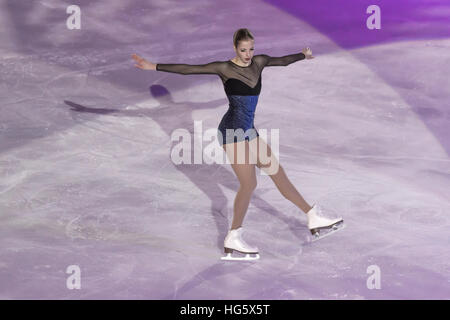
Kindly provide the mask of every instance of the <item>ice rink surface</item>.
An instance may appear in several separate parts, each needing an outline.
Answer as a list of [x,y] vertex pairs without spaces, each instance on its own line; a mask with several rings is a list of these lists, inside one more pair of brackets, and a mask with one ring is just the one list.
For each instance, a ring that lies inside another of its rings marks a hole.
[[[0,1],[0,299],[449,299],[450,125],[450,6],[448,1],[380,1],[382,29],[368,30],[365,23],[369,1],[346,1],[342,8],[334,1],[192,1],[77,1],[81,9],[81,30],[68,30],[66,25],[68,1]],[[173,164],[171,133],[182,128],[194,133],[194,121],[202,121],[203,130],[217,127],[229,104],[217,75],[183,75],[136,69],[130,55],[136,53],[153,62],[199,64],[233,58],[232,36],[235,29],[247,26],[255,36],[255,53],[281,56],[298,52],[309,45],[316,59],[299,61],[285,67],[265,67],[262,76],[262,90],[256,111],[255,128],[280,129],[279,159],[290,180],[310,204],[319,203],[328,217],[344,216],[347,228],[321,241],[309,244],[305,213],[281,195],[269,177],[257,170],[258,186],[254,193],[244,223],[246,241],[260,248],[261,259],[256,262],[221,262],[224,239],[231,224],[234,199],[239,183],[229,164]],[[67,267],[75,265],[81,269],[81,289],[67,289]],[[381,287],[369,290],[372,269],[378,267]]]

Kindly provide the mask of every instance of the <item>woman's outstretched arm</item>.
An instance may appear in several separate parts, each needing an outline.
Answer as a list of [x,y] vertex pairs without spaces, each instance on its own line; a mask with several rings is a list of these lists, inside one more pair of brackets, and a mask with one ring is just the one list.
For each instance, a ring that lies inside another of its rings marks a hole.
[[264,65],[267,66],[286,66],[294,62],[305,59],[313,59],[312,52],[310,48],[309,47],[304,49],[303,49],[301,53],[293,54],[280,57],[271,57],[267,55],[261,55],[265,58],[265,62]]
[[146,70],[153,70],[169,72],[181,74],[220,74],[220,67],[222,63],[218,61],[202,65],[176,64],[154,64],[135,54],[133,54],[132,57],[138,64],[134,65],[137,67]]

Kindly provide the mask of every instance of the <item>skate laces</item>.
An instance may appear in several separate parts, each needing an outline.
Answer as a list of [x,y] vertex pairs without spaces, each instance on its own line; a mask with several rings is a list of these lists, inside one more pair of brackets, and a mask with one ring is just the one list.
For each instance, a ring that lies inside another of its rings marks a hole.
[[322,213],[322,208],[320,206],[316,205],[315,206],[317,210],[317,215],[321,217],[323,216]]
[[236,233],[237,233],[237,238],[240,243],[245,247],[250,248],[252,248],[252,246],[251,246],[243,239],[242,235],[244,230],[241,228],[240,227]]
[[330,220],[337,219],[329,216],[327,216],[323,215],[322,208],[318,206],[316,206],[317,210],[317,217],[322,220],[324,219],[326,220]]
[[240,232],[237,233],[237,237],[238,239],[243,245],[248,247],[248,245],[244,240],[242,236],[243,230],[241,229],[240,228]]

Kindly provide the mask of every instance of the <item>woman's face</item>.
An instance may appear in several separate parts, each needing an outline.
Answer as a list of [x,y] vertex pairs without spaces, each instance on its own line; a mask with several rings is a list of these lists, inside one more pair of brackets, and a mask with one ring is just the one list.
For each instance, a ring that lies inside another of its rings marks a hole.
[[238,48],[234,47],[236,53],[238,58],[242,63],[246,64],[250,63],[254,53],[254,40],[243,40],[238,42]]

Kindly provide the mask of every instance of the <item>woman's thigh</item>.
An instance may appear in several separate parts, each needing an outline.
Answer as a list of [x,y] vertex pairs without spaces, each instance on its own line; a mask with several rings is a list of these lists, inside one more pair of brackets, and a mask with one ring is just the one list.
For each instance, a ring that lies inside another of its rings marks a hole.
[[256,187],[256,182],[255,163],[257,162],[252,162],[251,157],[249,142],[247,141],[243,141],[235,143],[225,144],[224,143],[223,147],[225,151],[233,169],[241,185],[248,188],[253,189]]
[[248,141],[245,140],[243,141],[233,143],[225,144],[222,146],[224,149],[231,164],[244,164],[248,165],[251,164],[256,165],[256,160],[250,151],[250,145]]

